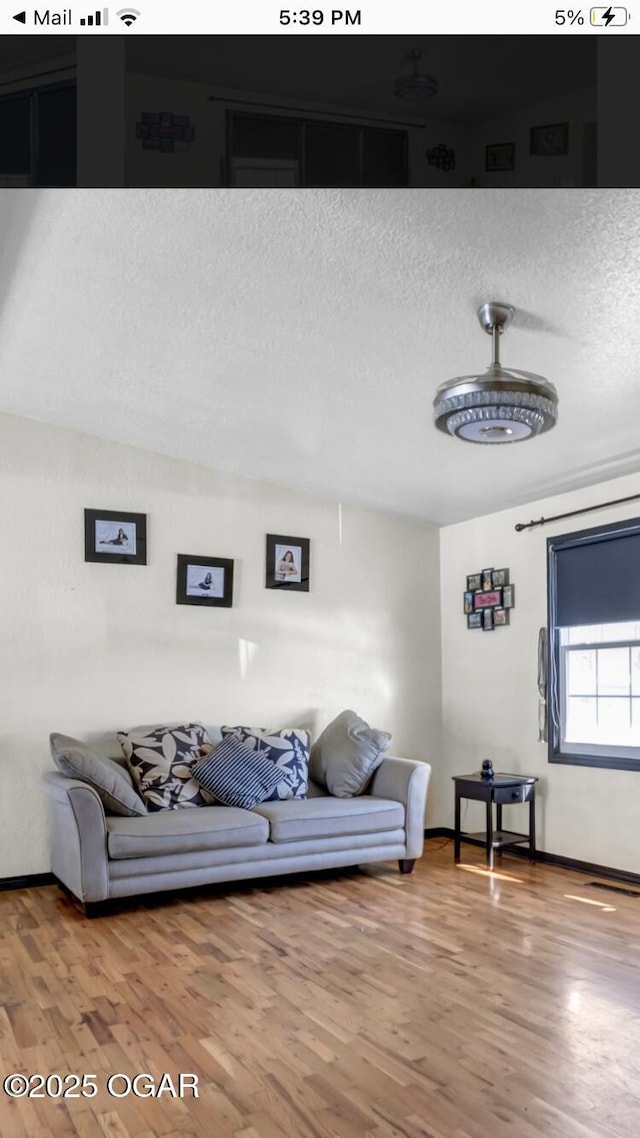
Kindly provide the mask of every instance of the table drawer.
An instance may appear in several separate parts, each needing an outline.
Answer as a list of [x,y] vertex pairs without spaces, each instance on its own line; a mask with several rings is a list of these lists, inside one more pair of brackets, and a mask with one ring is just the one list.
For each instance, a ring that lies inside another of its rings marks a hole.
[[498,787],[494,788],[493,800],[497,805],[511,804],[527,802],[533,797],[535,783],[518,786]]

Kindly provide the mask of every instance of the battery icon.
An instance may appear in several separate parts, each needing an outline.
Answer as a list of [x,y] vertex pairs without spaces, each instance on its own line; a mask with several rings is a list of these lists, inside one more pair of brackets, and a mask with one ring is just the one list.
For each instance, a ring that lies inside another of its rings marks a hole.
[[590,9],[590,21],[591,25],[599,27],[620,26],[626,25],[628,20],[627,8],[610,6],[608,7],[594,7]]

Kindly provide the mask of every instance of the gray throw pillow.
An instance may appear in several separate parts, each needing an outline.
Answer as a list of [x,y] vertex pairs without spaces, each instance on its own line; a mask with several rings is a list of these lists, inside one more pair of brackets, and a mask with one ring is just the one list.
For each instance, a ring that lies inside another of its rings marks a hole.
[[345,710],[328,725],[311,748],[309,773],[312,779],[326,787],[332,795],[342,798],[358,795],[364,791],[373,774],[382,762],[391,737],[389,733],[371,727],[352,710]]
[[114,761],[97,755],[81,741],[58,733],[51,733],[50,738],[51,753],[55,764],[64,775],[84,782],[93,787],[100,797],[106,809],[113,814],[127,817],[142,816],[146,815],[147,811],[144,803],[134,789],[129,773]]

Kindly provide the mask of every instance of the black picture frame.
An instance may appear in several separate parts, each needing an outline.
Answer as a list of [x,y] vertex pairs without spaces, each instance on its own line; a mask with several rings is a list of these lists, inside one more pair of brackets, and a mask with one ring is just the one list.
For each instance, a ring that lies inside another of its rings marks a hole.
[[482,629],[482,611],[467,613],[467,629]]
[[482,573],[476,573],[467,576],[467,591],[472,591],[480,590],[482,586]]
[[84,514],[85,562],[147,565],[147,514],[85,508]]
[[493,623],[495,627],[507,626],[510,622],[510,609],[496,607],[493,611]]
[[530,154],[534,156],[550,157],[568,155],[569,127],[568,122],[564,122],[530,127]]
[[494,630],[494,608],[486,608],[482,610],[482,626],[483,630]]
[[505,609],[511,609],[515,607],[515,586],[512,584],[508,584],[502,591],[503,594],[502,605]]
[[493,568],[483,569],[481,575],[482,580],[481,587],[481,592],[488,592],[492,590],[493,586],[492,578]]
[[467,614],[474,612],[474,593],[471,591],[466,591],[464,594],[464,613]]
[[488,144],[485,149],[485,171],[499,173],[513,171],[515,168],[515,143],[509,141],[508,143]]
[[[282,589],[288,591],[309,591],[310,539],[283,535],[266,534],[266,556],[265,587],[271,589]],[[295,565],[295,571],[290,571],[288,580],[277,568],[285,563]],[[286,554],[291,554],[291,562]]]
[[509,569],[505,568],[501,569],[492,570],[492,588],[494,589],[503,587],[509,584]]
[[[193,605],[204,607],[232,607],[233,593],[234,560],[230,559],[198,555],[189,555],[177,554],[177,571],[176,604]],[[200,576],[203,581],[197,581]]]

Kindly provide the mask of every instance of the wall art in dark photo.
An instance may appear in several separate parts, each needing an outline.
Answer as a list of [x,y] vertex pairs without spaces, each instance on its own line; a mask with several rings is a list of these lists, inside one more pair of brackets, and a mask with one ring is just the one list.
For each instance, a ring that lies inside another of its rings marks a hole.
[[[636,36],[419,36],[319,35],[314,38],[297,36],[53,36],[7,37],[0,64],[0,119],[4,141],[0,158],[0,186],[264,187],[422,187],[448,188],[640,186],[639,152],[631,135],[638,44]],[[422,99],[406,97],[419,47],[418,70],[430,79]],[[538,134],[545,124],[567,124],[566,143]],[[456,156],[435,162],[434,155]]]

